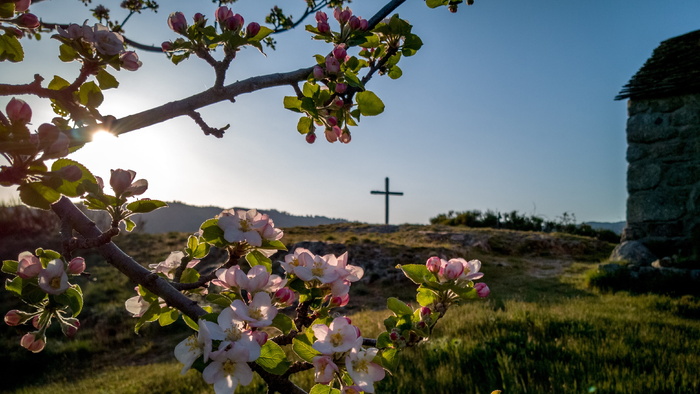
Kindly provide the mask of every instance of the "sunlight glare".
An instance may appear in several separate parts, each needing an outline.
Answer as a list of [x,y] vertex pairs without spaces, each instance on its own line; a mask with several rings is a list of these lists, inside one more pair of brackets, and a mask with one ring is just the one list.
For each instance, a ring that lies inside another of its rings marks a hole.
[[91,142],[96,145],[100,145],[102,146],[110,144],[115,142],[117,137],[113,134],[107,131],[103,130],[99,130],[93,134]]

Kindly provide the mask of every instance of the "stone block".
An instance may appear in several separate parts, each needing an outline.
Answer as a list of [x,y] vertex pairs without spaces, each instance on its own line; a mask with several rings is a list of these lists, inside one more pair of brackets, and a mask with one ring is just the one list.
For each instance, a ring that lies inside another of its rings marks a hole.
[[609,261],[628,261],[631,265],[648,266],[658,258],[642,243],[638,241],[625,241],[616,246],[612,252]]
[[672,126],[696,125],[700,124],[700,107],[693,103],[694,104],[687,104],[677,110],[670,115],[669,120]]
[[628,118],[627,125],[627,138],[628,142],[651,142],[667,140],[675,137],[678,133],[678,129],[670,125],[669,119],[669,115],[657,113],[639,113]]
[[673,222],[658,223],[648,223],[646,226],[647,235],[653,237],[662,237],[666,238],[675,237],[681,237],[685,235],[684,226],[681,220]]
[[628,100],[627,105],[628,117],[639,113],[645,112],[649,110],[649,106],[650,100]]
[[648,106],[649,111],[655,112],[668,113],[673,112],[681,108],[685,105],[685,100],[681,97],[676,96],[672,97],[654,100],[649,101]]
[[666,184],[670,186],[691,186],[699,182],[700,182],[700,163],[685,163],[683,164],[679,163],[663,173],[666,180]]
[[628,223],[635,223],[647,221],[672,221],[678,219],[684,215],[687,196],[683,196],[673,192],[672,190],[662,190],[658,189],[653,191],[640,191],[630,194],[627,201],[627,219]]
[[628,168],[627,177],[627,187],[629,192],[640,190],[645,190],[655,188],[659,183],[661,179],[661,167],[655,163],[631,163]]

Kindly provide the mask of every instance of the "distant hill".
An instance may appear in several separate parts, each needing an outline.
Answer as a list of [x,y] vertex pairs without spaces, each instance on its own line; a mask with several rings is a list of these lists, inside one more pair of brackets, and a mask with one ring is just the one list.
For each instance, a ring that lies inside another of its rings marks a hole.
[[[149,213],[136,215],[132,218],[137,224],[137,229],[143,232],[154,234],[170,232],[186,232],[193,233],[198,231],[200,225],[206,220],[214,217],[222,212],[224,208],[209,206],[201,207],[188,205],[180,202],[168,202],[168,207],[159,209]],[[313,226],[348,222],[343,219],[330,218],[323,216],[299,216],[279,211],[274,210],[258,210],[262,213],[268,214],[274,222],[276,227],[283,228],[301,226]],[[236,207],[235,209],[248,209]]]
[[610,230],[620,235],[625,227],[626,223],[624,220],[619,222],[584,222],[589,225],[594,229],[605,229]]

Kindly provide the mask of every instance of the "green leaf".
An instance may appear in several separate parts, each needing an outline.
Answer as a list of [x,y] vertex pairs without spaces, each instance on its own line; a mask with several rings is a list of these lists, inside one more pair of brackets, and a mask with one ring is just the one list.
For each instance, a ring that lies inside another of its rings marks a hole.
[[70,46],[66,44],[61,44],[59,48],[59,59],[64,62],[71,62],[78,58],[78,53],[75,49]]
[[296,355],[302,359],[308,362],[312,362],[314,357],[321,355],[321,353],[312,347],[313,339],[313,334],[310,330],[305,333],[298,335],[292,340],[292,348]]
[[3,272],[16,275],[18,268],[18,261],[10,260],[4,260],[2,266],[2,272]]
[[313,386],[309,392],[309,394],[339,394],[342,392],[341,391],[328,385],[318,384],[317,384]]
[[13,35],[9,34],[5,34],[0,37],[0,61],[8,60],[11,62],[20,62],[24,60],[24,52],[20,42],[19,42],[18,38]]
[[73,182],[61,177],[61,183],[54,189],[58,192],[69,197],[79,197],[85,193],[85,182],[96,184],[96,179],[92,173],[84,166],[76,161],[64,158],[62,158],[57,160],[52,164],[51,171],[60,175],[61,175],[61,170],[67,170],[70,166],[77,167],[81,172],[81,177]]
[[393,343],[390,338],[390,334],[387,332],[382,332],[377,338],[377,348],[382,349],[382,348],[386,348],[392,346]]
[[400,78],[403,74],[401,68],[397,66],[394,66],[390,68],[387,74],[391,79],[396,79]]
[[397,319],[395,316],[390,316],[383,321],[385,327],[387,331],[391,331],[392,329],[396,327]]
[[15,12],[15,5],[13,1],[8,1],[10,2],[6,2],[0,3],[0,18],[11,18],[14,16]]
[[280,330],[284,334],[288,334],[294,326],[293,320],[288,316],[282,313],[278,313],[273,320],[271,326],[276,328]]
[[305,82],[302,88],[302,92],[304,96],[309,97],[313,97],[319,92],[320,88],[321,87],[317,84],[308,82]]
[[287,251],[287,249],[283,242],[282,242],[278,240],[263,240],[260,248],[263,249],[271,249]]
[[129,204],[125,207],[133,213],[146,213],[151,212],[157,209],[169,206],[165,202],[157,200],[145,199],[134,201]]
[[419,36],[411,34],[406,35],[403,45],[402,52],[403,56],[413,56],[423,45],[423,43]]
[[136,223],[132,220],[128,218],[123,220],[125,224],[125,229],[127,232],[131,232],[136,227]]
[[412,308],[405,303],[394,297],[389,297],[387,300],[387,305],[388,309],[395,313],[398,316],[406,315],[410,315],[414,312]]
[[196,331],[199,329],[197,323],[186,315],[183,314],[181,315],[183,320],[186,324],[187,326]]
[[219,247],[224,247],[230,243],[224,239],[224,230],[218,226],[218,219],[214,218],[213,219],[209,219],[202,224],[200,228],[202,232],[201,236],[204,241],[214,246]]
[[23,279],[18,276],[11,280],[9,279],[6,280],[5,287],[6,290],[16,294],[16,295],[21,297],[23,284]]
[[191,268],[186,268],[183,272],[180,281],[182,283],[193,283],[197,281],[199,279],[200,275],[198,271],[193,268],[189,267]]
[[187,255],[194,259],[200,259],[208,255],[211,246],[205,242],[199,242],[199,238],[191,235],[188,239],[188,245],[186,249]]
[[265,266],[265,267],[268,272],[272,272],[272,261],[258,250],[253,250],[245,256],[246,260],[250,265],[252,267],[257,265],[261,265]]
[[225,296],[220,294],[214,293],[209,293],[205,298],[207,301],[211,303],[222,307],[225,308],[230,306],[232,302],[232,300]]
[[152,322],[158,319],[161,312],[161,308],[158,301],[151,303],[149,307],[144,313],[138,320],[135,325],[134,331],[138,334],[138,332],[143,325],[148,322]]
[[300,118],[298,122],[297,129],[300,134],[306,134],[314,130],[315,128],[313,124],[313,120],[310,118],[305,116]]
[[78,93],[78,99],[81,104],[91,108],[97,108],[103,103],[104,97],[101,90],[95,82],[90,81],[85,83],[79,88]]
[[449,0],[426,0],[426,5],[430,8],[436,8],[443,5],[447,5],[449,2]]
[[178,320],[179,314],[178,310],[173,308],[163,308],[160,315],[158,319],[160,326],[166,326],[171,324]]
[[277,375],[282,375],[288,369],[291,364],[287,359],[286,354],[282,348],[273,341],[268,341],[261,347],[261,355],[255,362],[268,372]]
[[283,100],[283,104],[285,109],[288,109],[295,112],[301,112],[301,107],[302,103],[301,100],[294,96],[285,96]]
[[359,108],[362,115],[367,116],[375,116],[381,114],[384,110],[384,104],[378,96],[370,91],[365,91],[363,92],[359,92],[356,96],[356,100]]
[[416,284],[422,284],[432,280],[435,281],[434,276],[423,264],[409,264],[407,265],[397,265],[397,268],[400,268],[406,276]]
[[46,186],[39,182],[34,182],[32,183],[27,183],[23,184],[18,187],[20,199],[24,203],[30,206],[46,210],[50,209],[50,206],[60,198],[62,194],[51,188]]
[[56,75],[54,77],[48,85],[48,89],[53,90],[60,90],[66,87],[70,86],[70,83],[64,79]]
[[67,306],[71,309],[73,317],[77,317],[82,310],[83,306],[83,299],[82,292],[79,287],[80,286],[75,285],[64,292],[64,293],[54,296],[54,300],[60,304]]
[[357,76],[357,75],[349,71],[346,71],[344,75],[345,79],[349,86],[361,89],[364,89],[364,86]]
[[119,85],[119,83],[115,77],[109,73],[104,69],[100,69],[96,76],[99,86],[103,90],[113,88],[117,88]]
[[418,288],[418,292],[416,298],[417,302],[422,306],[427,306],[435,302],[437,298],[435,292],[422,286]]
[[398,363],[398,350],[394,348],[389,348],[391,349],[386,349],[382,350],[380,356],[383,367],[389,370],[393,370],[397,367]]

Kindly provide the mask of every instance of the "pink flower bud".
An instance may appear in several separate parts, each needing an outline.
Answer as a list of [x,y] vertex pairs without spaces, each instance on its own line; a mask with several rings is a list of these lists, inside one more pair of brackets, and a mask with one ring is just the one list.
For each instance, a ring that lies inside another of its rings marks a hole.
[[35,256],[28,252],[22,252],[19,256],[17,275],[23,279],[29,279],[38,276],[43,267],[38,257]]
[[490,289],[489,288],[485,283],[481,282],[474,284],[474,288],[476,289],[478,296],[482,298],[486,298],[490,293]]
[[40,319],[40,315],[37,315],[33,317],[31,321],[33,327],[37,329],[40,329],[40,324],[39,326]]
[[359,18],[355,16],[352,16],[349,21],[349,23],[348,23],[352,31],[353,30],[359,30],[360,28],[361,23]]
[[307,133],[305,137],[307,143],[312,144],[315,142],[317,137],[315,133],[311,132],[309,133]]
[[222,6],[217,9],[215,13],[215,17],[216,21],[223,25],[223,22],[227,19],[233,16],[233,12],[227,7],[226,6]]
[[5,28],[7,33],[11,35],[13,35],[19,38],[25,37],[23,31],[17,28],[8,26],[8,27]]
[[35,332],[25,334],[22,338],[20,342],[21,346],[29,350],[34,353],[38,353],[38,352],[42,351],[45,346],[45,336],[40,336]]
[[324,34],[324,35],[330,32],[330,25],[326,22],[320,22],[317,24],[317,28],[320,34]]
[[313,77],[318,80],[322,79],[325,77],[325,73],[322,67],[318,65],[317,65],[313,67]]
[[133,51],[126,51],[120,55],[121,67],[129,71],[135,71],[143,64],[139,60],[138,55]]
[[321,11],[319,11],[315,14],[315,18],[317,22],[327,22],[328,20],[328,16],[325,12]]
[[131,185],[134,178],[136,174],[136,172],[132,170],[127,170],[117,169],[115,170],[111,170],[110,184],[116,195],[120,195]]
[[161,47],[164,52],[165,52],[173,50],[173,43],[169,41],[166,41],[161,44]]
[[260,30],[260,26],[257,22],[252,22],[247,26],[246,31],[246,37],[250,38],[254,37],[258,34]]
[[16,326],[20,324],[22,320],[22,317],[19,310],[14,309],[9,311],[8,311],[4,318],[4,322],[9,326]]
[[335,92],[339,94],[340,94],[344,93],[347,89],[348,85],[344,83],[337,83],[335,88]]
[[344,24],[348,22],[352,16],[352,11],[348,8],[347,7],[343,10],[339,9],[341,8],[336,8],[334,11],[334,16],[339,23]]
[[454,280],[461,276],[464,270],[464,266],[458,261],[450,261],[442,268],[441,272],[445,279],[450,280]]
[[64,334],[69,338],[74,337],[80,327],[80,323],[78,319],[74,318],[68,318],[64,320],[66,321],[61,321],[61,327]]
[[419,329],[424,329],[428,326],[427,325],[424,321],[420,321],[416,323],[416,327]]
[[326,138],[328,142],[332,143],[337,141],[338,139],[338,137],[336,133],[331,129],[327,128],[324,132]]
[[15,12],[24,12],[28,10],[30,5],[31,5],[31,0],[17,0],[19,1],[15,1]]
[[435,274],[439,273],[441,265],[441,263],[440,258],[436,256],[431,256],[426,262],[426,267],[431,273]]
[[40,26],[40,22],[37,16],[33,14],[29,13],[25,13],[20,15],[16,18],[16,22],[18,26],[26,28],[32,29],[36,28]]
[[[338,307],[342,307],[348,304],[349,300],[349,294],[344,294],[346,295],[340,296],[332,297],[330,302],[331,306]],[[349,321],[347,322],[350,323],[349,319],[345,318]]]
[[420,310],[420,314],[421,318],[424,318],[430,316],[432,312],[430,308],[426,307],[421,307]]
[[13,124],[25,124],[31,122],[32,112],[31,107],[24,101],[20,99],[12,98],[9,102],[6,107],[6,112],[9,119]]
[[330,74],[336,74],[340,72],[340,64],[338,60],[338,59],[331,55],[327,56],[325,62],[326,68],[326,72]]
[[341,136],[339,136],[339,141],[342,143],[346,144],[351,142],[351,136],[350,132],[346,130],[346,131],[341,134]]
[[367,20],[360,18],[359,17],[360,21],[360,26],[359,30],[364,31],[365,31],[369,29],[369,24]]
[[85,259],[81,257],[76,257],[71,260],[68,265],[68,273],[74,275],[78,275],[82,273],[85,269],[86,267]]
[[345,104],[344,100],[342,98],[338,97],[333,101],[333,106],[337,107],[338,108],[342,108]]
[[284,286],[275,292],[274,296],[277,300],[283,304],[290,305],[296,300],[296,296],[295,292],[291,289]]
[[400,337],[398,332],[394,330],[392,330],[389,335],[391,340],[393,341],[397,341],[399,338]]
[[181,34],[185,34],[187,29],[187,21],[185,15],[181,12],[174,12],[169,15],[168,20],[168,26],[175,32]]
[[328,124],[328,125],[332,127],[335,126],[339,125],[338,124],[337,118],[334,116],[330,116],[326,119]]
[[332,52],[333,56],[340,62],[344,62],[347,55],[347,52],[344,45],[342,44],[335,47]]
[[193,19],[196,24],[204,24],[206,21],[205,15],[199,12],[194,15]]
[[225,20],[224,21],[222,25],[227,29],[233,31],[238,31],[243,27],[244,23],[244,19],[241,15],[237,14],[235,14]]
[[253,331],[251,335],[252,335],[256,342],[261,346],[262,346],[266,343],[268,339],[268,335],[266,332],[262,331]]

